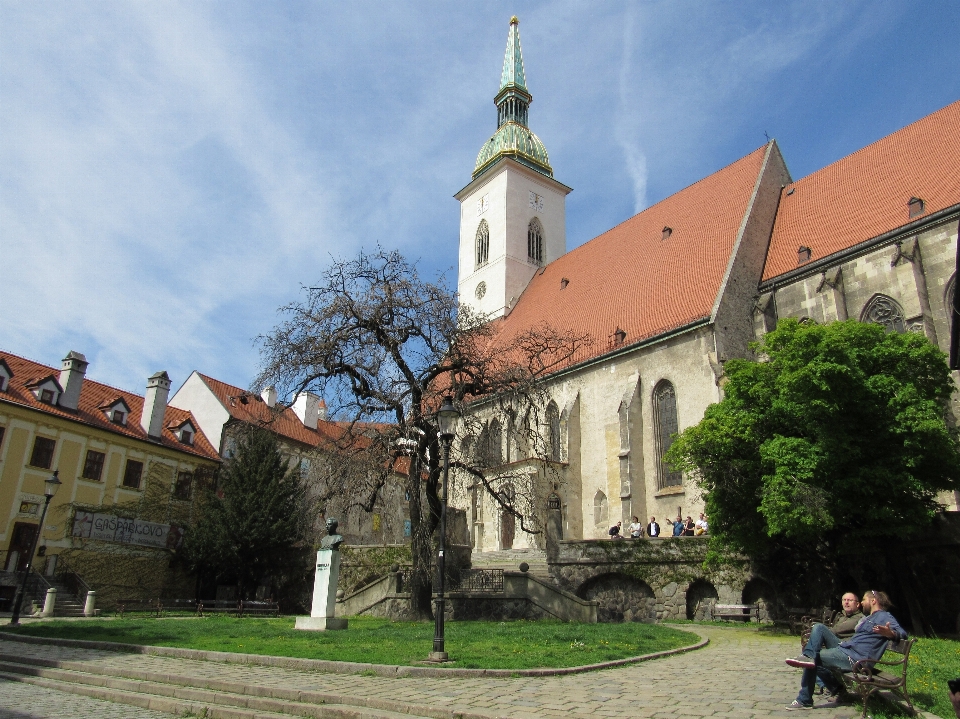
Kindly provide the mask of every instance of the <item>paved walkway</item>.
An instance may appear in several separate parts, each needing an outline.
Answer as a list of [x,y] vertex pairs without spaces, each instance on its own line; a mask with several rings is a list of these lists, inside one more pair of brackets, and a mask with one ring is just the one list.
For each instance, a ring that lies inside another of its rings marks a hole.
[[[713,717],[728,719],[796,716],[783,708],[796,696],[801,672],[784,665],[784,658],[797,654],[797,638],[759,636],[755,630],[702,626],[697,629],[712,640],[705,649],[620,668],[576,675],[539,678],[393,678],[330,674],[143,655],[126,655],[109,652],[0,641],[0,653],[87,662],[109,668],[131,667],[174,675],[213,678],[266,686],[330,692],[447,708],[493,717],[528,719],[547,717],[599,718],[651,717],[658,719]],[[49,711],[47,705],[10,706],[6,683],[0,686],[0,717],[57,717],[69,714]],[[819,719],[845,719],[858,715],[857,708],[822,706],[814,714]],[[92,716],[153,717],[158,714],[129,707],[118,712],[91,711]],[[63,694],[64,707],[78,699]],[[109,702],[100,702],[106,707],[117,707]],[[16,708],[17,714],[2,714]]]

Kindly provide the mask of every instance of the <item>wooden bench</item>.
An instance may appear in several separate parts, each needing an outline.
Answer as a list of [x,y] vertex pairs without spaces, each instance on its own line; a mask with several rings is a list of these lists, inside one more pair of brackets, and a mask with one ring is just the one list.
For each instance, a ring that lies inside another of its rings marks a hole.
[[270,600],[203,600],[197,604],[197,615],[202,617],[206,613],[217,613],[234,614],[239,618],[251,615],[279,616],[279,606],[277,602]]
[[712,615],[713,619],[734,620],[745,620],[749,623],[754,618],[760,623],[760,610],[759,603],[750,605],[732,604],[718,604],[713,606]]
[[888,642],[885,652],[878,661],[857,661],[850,672],[838,674],[848,691],[862,697],[862,708],[861,717],[867,717],[867,704],[870,696],[878,692],[886,691],[903,700],[913,715],[918,715],[911,702],[907,689],[907,670],[910,651],[916,639],[907,639]]

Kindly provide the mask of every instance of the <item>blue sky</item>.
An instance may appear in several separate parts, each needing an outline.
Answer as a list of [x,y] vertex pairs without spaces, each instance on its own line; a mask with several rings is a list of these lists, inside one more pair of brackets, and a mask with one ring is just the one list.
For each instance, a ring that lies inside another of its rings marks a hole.
[[378,243],[418,259],[426,276],[445,272],[455,287],[458,207],[452,195],[469,181],[478,149],[496,128],[494,105],[510,15],[518,14],[528,86],[534,96],[529,123],[547,146],[557,179],[574,188],[567,205],[568,249],[581,244],[642,209],[715,171],[776,137],[797,179],[960,98],[960,4],[954,1],[611,2],[417,3],[389,2],[0,2],[0,348],[56,366],[69,349],[86,353],[90,378],[142,393],[148,375],[165,368],[177,387],[193,369],[247,387],[259,365],[253,339],[277,323],[277,307],[298,298],[301,286],[315,283],[331,256],[351,256]]

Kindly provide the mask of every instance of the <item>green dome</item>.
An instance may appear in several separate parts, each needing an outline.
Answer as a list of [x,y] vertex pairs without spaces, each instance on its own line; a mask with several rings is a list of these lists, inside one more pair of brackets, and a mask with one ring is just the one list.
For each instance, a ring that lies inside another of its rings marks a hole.
[[546,149],[540,139],[526,127],[516,122],[505,122],[484,145],[478,155],[473,176],[474,180],[501,157],[510,157],[550,177],[553,175]]

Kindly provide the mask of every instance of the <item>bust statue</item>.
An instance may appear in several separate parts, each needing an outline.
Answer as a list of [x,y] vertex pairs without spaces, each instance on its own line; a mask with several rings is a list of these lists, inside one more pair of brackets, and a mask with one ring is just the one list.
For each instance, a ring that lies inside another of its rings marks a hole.
[[338,520],[332,517],[326,519],[326,527],[328,535],[321,540],[320,549],[329,549],[335,551],[339,551],[339,547],[345,541],[342,535],[337,534]]

